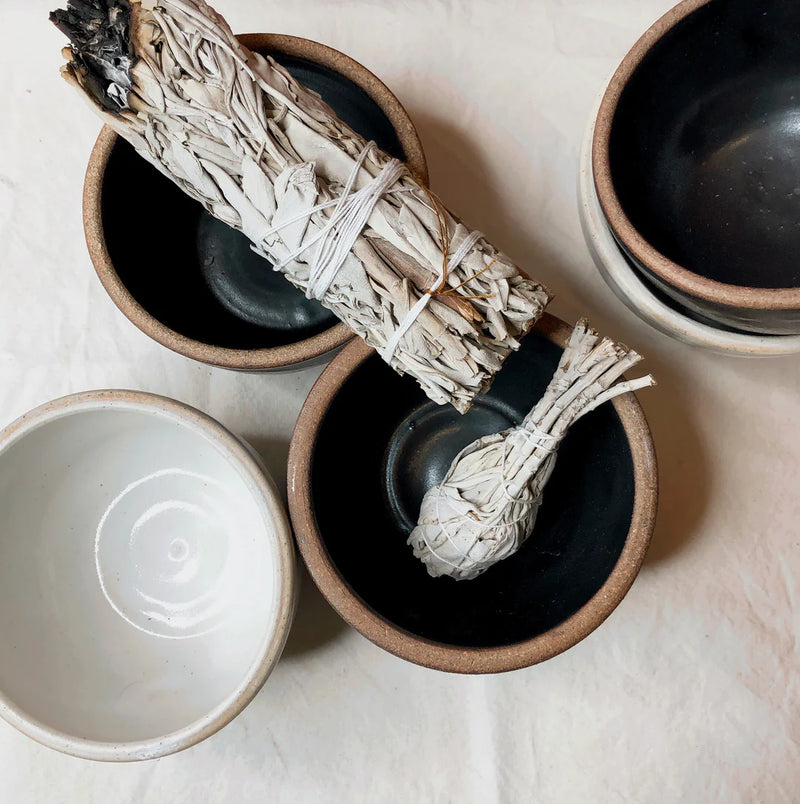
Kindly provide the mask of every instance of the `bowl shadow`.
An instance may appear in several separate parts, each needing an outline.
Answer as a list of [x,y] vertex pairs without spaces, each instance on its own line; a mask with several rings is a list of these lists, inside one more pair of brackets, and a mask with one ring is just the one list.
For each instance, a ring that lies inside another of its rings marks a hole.
[[310,576],[302,560],[298,557],[300,569],[299,586],[299,596],[295,616],[282,656],[282,660],[292,660],[316,651],[341,637],[348,627],[344,620],[339,616],[325,599]]
[[259,456],[275,484],[285,505],[287,498],[287,463],[289,447],[289,439],[280,439],[246,434],[241,437]]
[[[314,651],[339,637],[348,626],[331,607],[316,587],[298,554],[299,574],[299,591],[296,612],[281,659],[292,659]],[[255,436],[244,436],[248,444],[257,452],[274,481],[285,504],[287,499],[287,462],[289,447],[288,440]]]
[[657,357],[647,360],[647,369],[653,373],[659,384],[652,392],[639,394],[639,398],[653,435],[659,468],[659,507],[654,534],[644,564],[644,570],[673,557],[702,535],[701,526],[711,490],[712,477],[710,464],[702,442],[700,429],[690,412],[691,408],[685,400],[686,380],[671,366]]

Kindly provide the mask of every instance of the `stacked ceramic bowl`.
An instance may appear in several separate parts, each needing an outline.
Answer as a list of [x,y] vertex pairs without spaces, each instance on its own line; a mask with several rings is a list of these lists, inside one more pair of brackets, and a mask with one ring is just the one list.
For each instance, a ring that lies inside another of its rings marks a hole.
[[660,330],[689,343],[743,355],[775,355],[800,351],[800,166],[796,155],[800,146],[798,74],[800,55],[796,43],[800,6],[782,2],[751,3],[746,0],[684,0],[650,28],[629,53],[614,74],[593,117],[583,148],[580,181],[581,212],[585,236],[601,272],[617,295],[633,310]]

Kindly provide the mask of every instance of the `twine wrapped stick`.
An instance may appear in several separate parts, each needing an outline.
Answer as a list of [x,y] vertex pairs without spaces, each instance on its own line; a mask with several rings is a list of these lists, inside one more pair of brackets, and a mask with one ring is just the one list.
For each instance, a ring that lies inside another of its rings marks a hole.
[[513,263],[478,232],[465,227],[402,165],[344,124],[318,96],[300,85],[279,65],[240,46],[224,20],[201,0],[69,0],[68,8],[50,16],[71,41],[62,75],[88,98],[103,120],[212,215],[246,234],[255,248],[293,283],[335,313],[399,372],[414,376],[430,399],[467,411],[475,395],[486,390],[505,359],[540,316],[550,297],[541,285],[521,275]]
[[577,419],[616,396],[656,384],[650,375],[637,380],[618,382],[623,373],[643,359],[639,354],[607,339],[601,339],[582,319],[574,329],[553,377],[541,399],[518,427],[478,439],[457,454],[443,481],[425,493],[418,522],[408,541],[417,557],[423,561],[432,576],[448,575],[458,580],[472,579],[517,551],[532,532],[541,502],[543,490],[554,467],[558,446],[569,428]]

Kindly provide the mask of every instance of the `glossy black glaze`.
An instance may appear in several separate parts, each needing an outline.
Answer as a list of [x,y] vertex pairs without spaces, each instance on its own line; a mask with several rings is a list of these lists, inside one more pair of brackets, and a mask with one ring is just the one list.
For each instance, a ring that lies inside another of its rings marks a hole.
[[[621,94],[609,138],[612,181],[626,215],[649,243],[671,260],[693,272],[723,283],[762,288],[800,287],[800,4],[793,0],[713,0],[672,27],[645,56]],[[732,322],[742,328],[769,327],[783,332],[788,322],[800,323],[797,311],[770,316],[756,316],[756,323]],[[728,310],[705,311],[717,321],[727,316]]]
[[554,472],[547,486],[535,533],[519,552],[475,580],[456,582],[449,578],[431,578],[405,542],[426,488],[440,480],[456,453],[474,439],[519,421],[542,393],[558,361],[560,350],[536,332],[525,337],[521,351],[509,358],[489,393],[464,416],[428,402],[414,381],[397,375],[374,355],[350,376],[332,403],[322,423],[312,459],[312,503],[322,537],[333,562],[352,589],[384,619],[412,633],[444,644],[473,647],[510,645],[536,636],[566,620],[592,597],[610,574],[623,548],[631,521],[634,487],[632,459],[623,428],[613,407],[607,404],[577,423],[562,445]]
[[[280,346],[314,336],[337,322],[333,314],[295,288],[265,260],[250,251],[248,238],[213,218],[141,157],[120,137],[112,150],[102,184],[102,218],[107,247],[118,276],[139,304],[155,318],[177,332],[198,341],[222,347],[253,349]],[[318,92],[344,122],[394,156],[405,158],[393,126],[375,102],[357,85],[334,71],[303,59],[281,55],[275,57],[304,85]]]

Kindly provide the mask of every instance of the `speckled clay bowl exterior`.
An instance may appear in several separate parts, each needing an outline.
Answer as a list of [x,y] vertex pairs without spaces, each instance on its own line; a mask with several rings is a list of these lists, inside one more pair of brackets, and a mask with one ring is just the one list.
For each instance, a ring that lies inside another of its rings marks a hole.
[[[619,246],[638,271],[662,291],[698,315],[740,331],[773,335],[800,335],[800,287],[749,287],[742,284],[730,284],[698,274],[674,261],[656,248],[634,225],[618,194],[612,170],[611,146],[615,117],[623,94],[642,63],[672,30],[696,12],[704,11],[706,7],[726,0],[683,0],[648,29],[625,57],[614,74],[602,99],[596,121],[592,151],[593,175],[600,205]],[[715,31],[715,44],[729,40],[731,49],[740,47],[748,32],[721,28]],[[767,46],[750,58],[769,62],[770,52]],[[670,76],[663,75],[664,92],[669,92]],[[679,48],[680,44],[671,40],[670,48]],[[664,132],[664,137],[675,136],[675,132]],[[646,116],[650,113],[644,107],[640,114]],[[754,53],[759,50],[753,43],[751,48]],[[658,98],[649,101],[658,106]],[[742,215],[748,214],[744,206]]]
[[[156,341],[176,352],[205,363],[226,368],[253,371],[285,370],[298,368],[323,361],[352,337],[352,331],[341,322],[311,337],[279,346],[255,349],[235,349],[195,340],[171,329],[146,310],[133,296],[116,271],[106,244],[102,216],[102,190],[104,174],[118,135],[104,126],[92,151],[86,173],[83,198],[83,215],[85,235],[92,262],[103,285],[116,305],[133,324]],[[428,178],[427,167],[420,139],[406,111],[385,84],[363,66],[343,53],[311,40],[276,34],[245,34],[238,38],[248,48],[304,59],[336,72],[360,87],[379,108],[392,125],[412,171],[425,182]]]
[[[374,352],[359,340],[347,345],[332,361],[315,384],[301,412],[291,441],[289,461],[289,503],[291,519],[299,548],[312,577],[325,597],[344,619],[372,642],[403,659],[434,669],[459,673],[497,673],[526,667],[548,659],[568,649],[587,636],[605,620],[622,600],[639,572],[653,532],[657,506],[657,464],[650,430],[635,395],[627,394],[613,401],[631,453],[633,477],[633,503],[629,529],[620,554],[612,570],[596,593],[571,616],[538,636],[521,642],[494,647],[461,647],[425,639],[393,624],[375,611],[355,592],[331,558],[314,509],[313,464],[321,428],[333,402],[349,378]],[[537,327],[539,333],[562,349],[569,336],[572,327],[546,314]],[[353,504],[343,499],[341,528],[347,528],[347,514]],[[450,583],[449,579],[436,579],[440,582]]]

